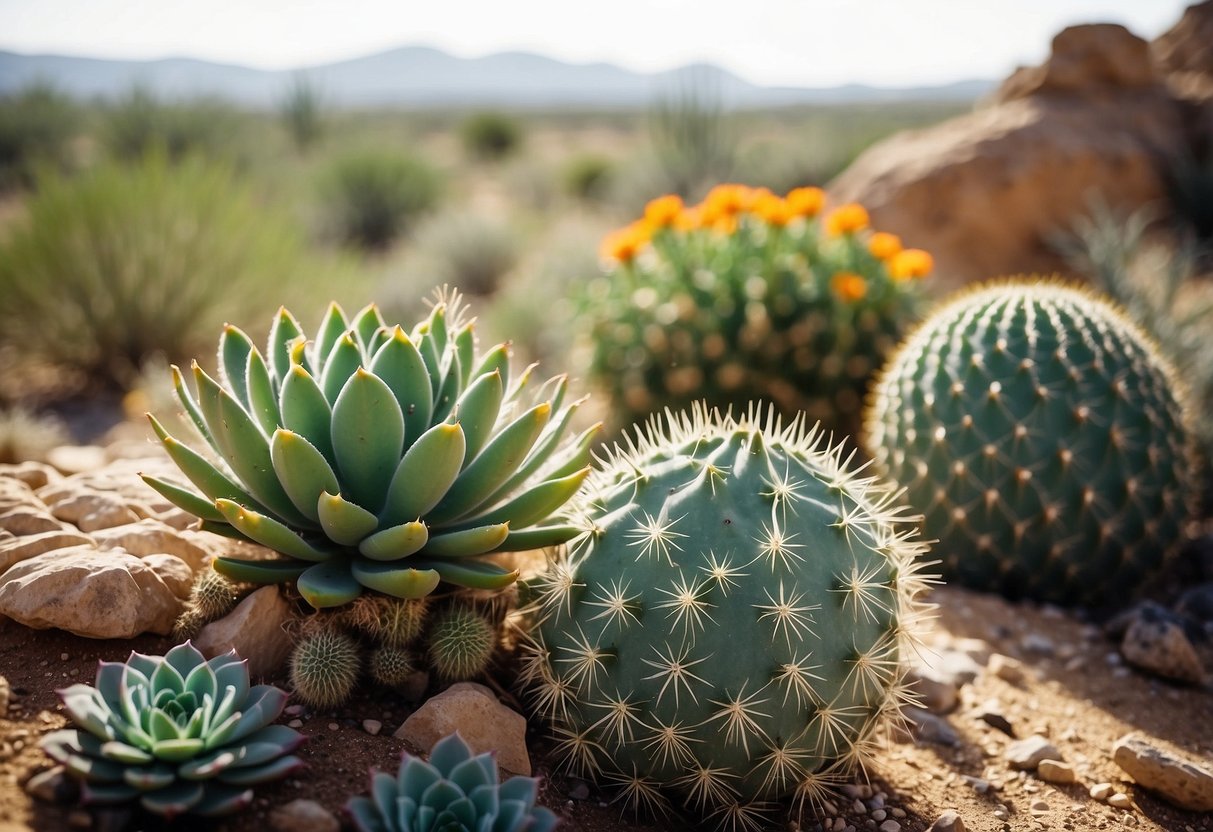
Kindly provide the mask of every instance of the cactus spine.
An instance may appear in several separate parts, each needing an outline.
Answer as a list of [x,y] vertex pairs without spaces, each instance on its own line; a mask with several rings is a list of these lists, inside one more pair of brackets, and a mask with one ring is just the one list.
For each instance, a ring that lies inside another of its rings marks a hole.
[[1096,603],[1132,589],[1159,566],[1181,535],[1195,483],[1184,410],[1172,370],[1145,335],[1114,307],[1093,293],[1053,283],[1009,281],[978,288],[944,304],[896,351],[876,384],[866,422],[867,444],[883,471],[907,488],[907,499],[925,514],[924,536],[937,539],[946,578],[975,587],[1057,603]]
[[606,457],[578,504],[586,531],[533,587],[540,621],[521,674],[541,714],[552,721],[569,769],[622,785],[621,799],[638,808],[661,808],[669,796],[723,826],[753,827],[771,802],[793,795],[810,800],[865,761],[883,717],[898,712],[903,692],[901,656],[923,612],[915,597],[922,586],[914,526],[883,485],[849,471],[841,446],[830,447],[799,418],[784,427],[773,414],[764,419],[753,409],[741,420],[696,408],[689,414],[672,414]]

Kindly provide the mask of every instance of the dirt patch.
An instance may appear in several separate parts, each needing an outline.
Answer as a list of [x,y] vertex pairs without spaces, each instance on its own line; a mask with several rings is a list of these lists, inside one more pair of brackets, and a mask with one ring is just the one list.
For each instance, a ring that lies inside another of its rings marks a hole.
[[[933,593],[941,612],[932,643],[951,650],[963,639],[983,639],[992,651],[1021,660],[1027,669],[1024,680],[1016,685],[988,671],[961,688],[959,707],[944,717],[960,739],[956,746],[915,742],[891,742],[874,767],[871,783],[851,786],[816,812],[780,828],[810,830],[878,829],[891,821],[907,832],[925,831],[944,810],[957,810],[970,832],[1049,829],[1088,830],[1129,828],[1162,832],[1213,831],[1213,818],[1173,808],[1133,784],[1112,761],[1112,747],[1119,737],[1136,730],[1166,749],[1213,761],[1213,695],[1208,690],[1173,685],[1128,669],[1097,627],[1070,614],[950,588]],[[92,816],[32,799],[21,786],[33,775],[51,764],[36,747],[37,737],[66,723],[53,690],[78,680],[91,681],[98,660],[123,660],[132,649],[159,654],[171,647],[170,640],[147,637],[130,641],[91,641],[55,631],[33,631],[11,623],[0,625],[0,670],[14,690],[8,719],[0,719],[0,832],[57,832],[73,828],[117,829],[114,816]],[[272,807],[306,796],[337,812],[349,796],[365,789],[368,767],[393,768],[404,745],[390,735],[409,713],[408,705],[394,692],[364,690],[346,706],[334,712],[303,714],[301,730],[311,737],[299,752],[309,766],[288,780],[260,787],[252,810],[221,823],[173,823],[172,829],[265,832]],[[554,775],[549,743],[534,731],[528,740],[536,773],[544,777],[540,801],[557,812],[570,832],[696,828],[673,820],[640,823],[609,806],[610,793],[591,787],[585,800],[580,782]],[[1077,772],[1078,784],[1055,786],[1009,768],[1004,756],[1011,737],[976,716],[992,709],[1005,718],[1015,736],[1047,735]],[[1121,810],[1089,797],[1090,786],[1105,782],[1132,797],[1133,807]],[[126,829],[159,829],[155,820],[135,817]],[[361,727],[366,718],[381,721],[383,732],[373,737]]]

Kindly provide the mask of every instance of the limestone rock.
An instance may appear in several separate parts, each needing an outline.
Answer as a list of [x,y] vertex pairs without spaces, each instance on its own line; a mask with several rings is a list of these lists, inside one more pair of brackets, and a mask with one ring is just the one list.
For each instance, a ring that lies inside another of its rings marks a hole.
[[1152,42],[1151,49],[1157,66],[1166,74],[1188,74],[1201,75],[1213,79],[1213,51],[1209,48],[1213,41],[1213,2],[1206,1],[1189,6],[1175,25]]
[[1036,734],[1012,743],[1007,747],[1006,757],[1012,769],[1034,771],[1043,760],[1065,761],[1058,749],[1043,736]]
[[179,599],[185,600],[189,597],[194,578],[194,572],[187,563],[177,556],[169,554],[151,554],[142,558],[145,565],[152,569]]
[[61,476],[55,469],[43,463],[32,461],[27,461],[15,464],[6,464],[0,465],[0,478],[11,478],[22,482],[31,489],[38,489],[53,481],[57,481]]
[[941,814],[931,826],[929,832],[965,832],[966,828],[960,815],[955,810],[947,810]]
[[1064,762],[1044,758],[1037,767],[1037,775],[1040,779],[1053,784],[1070,784],[1077,781],[1077,776],[1072,766]]
[[1127,661],[1135,666],[1164,677],[1194,684],[1202,684],[1205,679],[1205,671],[1195,648],[1187,637],[1182,619],[1157,605],[1150,604],[1141,606],[1127,628],[1121,646],[1121,651]]
[[94,543],[89,536],[76,531],[59,530],[19,537],[15,537],[0,541],[0,574],[16,563],[53,550],[81,546],[90,546]]
[[958,687],[953,678],[930,667],[920,665],[910,668],[906,676],[909,691],[925,709],[937,714],[947,713],[955,708],[958,702]]
[[62,530],[65,524],[56,519],[44,509],[30,505],[23,505],[0,512],[0,528],[18,536],[29,535]]
[[212,556],[209,551],[183,536],[171,527],[156,519],[143,519],[138,522],[99,530],[92,535],[99,545],[119,547],[141,558],[154,554],[167,554],[174,555],[184,561],[195,571],[209,564]]
[[998,103],[1043,93],[1069,93],[1089,96],[1104,92],[1153,87],[1159,80],[1151,60],[1149,44],[1119,24],[1090,24],[1068,27],[1053,38],[1049,60],[1039,66],[1018,69],[1002,84],[993,97]]
[[160,577],[141,560],[119,549],[101,549],[91,546],[78,546],[44,553],[17,563],[0,576],[0,614],[35,629],[58,628],[89,638],[130,638],[144,632],[169,634],[180,608],[180,601]]
[[57,518],[76,525],[81,531],[87,532],[136,522],[140,518],[120,497],[107,493],[82,491],[55,502],[51,508],[51,513]]
[[248,662],[250,677],[257,678],[270,676],[284,666],[290,653],[292,642],[283,627],[292,616],[290,606],[276,586],[264,586],[247,596],[226,616],[205,626],[192,642],[208,659],[233,649]]
[[1139,736],[1127,735],[1118,740],[1113,750],[1113,758],[1117,765],[1143,787],[1154,792],[1171,804],[1190,811],[1203,812],[1213,811],[1213,771],[1209,767],[1176,757],[1153,745]]
[[531,765],[525,743],[526,721],[524,717],[501,704],[491,690],[481,685],[467,682],[456,684],[426,702],[406,720],[394,735],[428,752],[439,739],[457,731],[476,753],[495,751],[500,768],[515,774],[531,775]]
[[296,799],[271,811],[269,819],[271,829],[277,832],[340,832],[340,823],[334,815],[317,802],[306,799]]
[[47,453],[47,461],[51,466],[64,474],[69,475],[95,470],[104,466],[107,461],[104,449],[94,446],[80,446],[67,445],[54,448]]

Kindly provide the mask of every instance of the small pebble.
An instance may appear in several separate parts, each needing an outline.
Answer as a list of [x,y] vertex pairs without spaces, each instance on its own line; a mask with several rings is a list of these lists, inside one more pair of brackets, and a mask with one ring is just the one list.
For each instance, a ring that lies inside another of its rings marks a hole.
[[1114,791],[1112,784],[1108,783],[1100,783],[1092,786],[1089,790],[1089,794],[1091,798],[1098,801],[1105,802],[1113,795]]
[[930,828],[930,832],[966,832],[966,828],[962,818],[955,810],[948,810],[943,812]]
[[304,724],[302,720],[298,719],[294,719],[288,722],[288,727],[295,728],[301,728]]
[[1127,809],[1132,807],[1132,801],[1130,797],[1122,792],[1118,792],[1111,795],[1107,800],[1108,805],[1117,808]]
[[1037,800],[1032,802],[1030,808],[1033,813],[1038,813],[1043,814],[1048,813],[1050,808],[1048,803],[1042,800]]
[[991,673],[999,678],[1012,684],[1018,684],[1024,681],[1025,675],[1022,663],[1015,659],[1001,654],[994,654],[989,658],[988,669]]
[[60,661],[68,661],[70,658],[70,654],[65,652],[60,654]]
[[372,719],[367,719],[362,722],[363,729],[369,734],[376,737],[380,732],[382,728],[382,722]]
[[900,824],[894,820],[886,820],[878,826],[880,832],[899,832],[901,828]]
[[1073,767],[1066,763],[1047,759],[1041,761],[1037,769],[1037,775],[1040,779],[1050,783],[1059,784],[1067,784],[1076,782],[1077,777]]
[[334,722],[330,722],[327,727],[331,731],[335,731],[339,730],[339,724]]
[[872,819],[878,822],[884,821],[886,819],[887,815],[886,811],[882,809],[877,809],[872,811],[870,815]]
[[1005,806],[999,805],[992,813],[995,818],[1001,820],[1005,820],[1010,816]]
[[906,812],[899,808],[895,807],[890,809],[890,813],[894,818],[903,819],[906,817]]
[[588,798],[590,793],[589,786],[584,782],[579,782],[570,790],[569,796],[575,800],[584,800]]
[[298,716],[304,714],[307,709],[305,705],[299,704],[293,704],[286,707],[284,711],[287,715],[294,716]]

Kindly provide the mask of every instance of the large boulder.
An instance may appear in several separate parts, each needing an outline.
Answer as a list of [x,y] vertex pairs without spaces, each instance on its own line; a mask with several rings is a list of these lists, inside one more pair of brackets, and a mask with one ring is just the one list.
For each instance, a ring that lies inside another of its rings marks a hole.
[[1044,65],[1015,72],[978,110],[930,128],[897,134],[869,149],[829,187],[834,202],[859,201],[870,210],[875,225],[902,235],[908,242],[933,252],[941,284],[954,285],[1004,274],[1065,270],[1050,238],[1090,211],[1093,200],[1101,200],[1113,209],[1131,209],[1164,201],[1166,188],[1161,170],[1165,160],[1183,153],[1187,146],[1182,114],[1153,66],[1148,44],[1119,25],[1099,24],[1067,28],[1054,39],[1052,54]]

